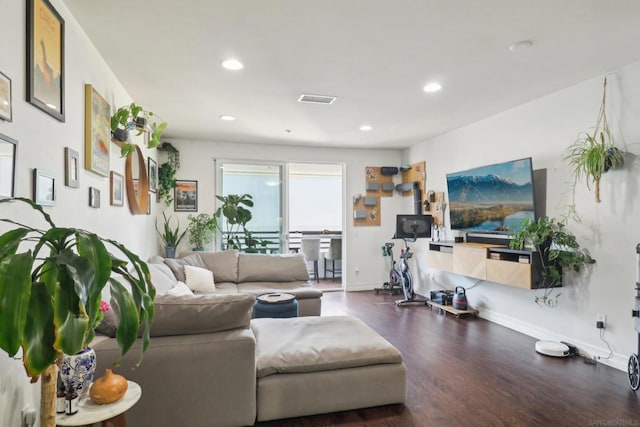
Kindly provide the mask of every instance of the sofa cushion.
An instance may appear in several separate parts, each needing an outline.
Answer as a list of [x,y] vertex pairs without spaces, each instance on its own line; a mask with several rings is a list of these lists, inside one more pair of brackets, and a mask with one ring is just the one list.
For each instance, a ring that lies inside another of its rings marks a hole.
[[150,273],[151,277],[151,281],[155,288],[157,293],[163,293],[167,291],[175,286],[177,282],[175,275],[167,265],[163,263],[147,263]]
[[235,295],[207,295],[179,296],[163,295],[155,298],[154,302],[155,310],[154,320],[150,332],[151,336],[164,336],[211,333],[238,328],[248,328],[252,314],[253,306],[255,302],[255,296],[244,294]]
[[268,255],[260,254],[250,254],[240,253],[238,261],[238,283],[249,282],[276,282],[307,281],[309,277],[305,260],[301,254]]
[[178,281],[176,285],[172,288],[164,293],[165,295],[180,296],[189,295],[193,296],[194,294],[190,288],[183,282]]
[[251,320],[251,327],[256,337],[257,347],[257,377],[261,378],[273,374],[281,374],[324,371],[328,370],[361,367],[378,364],[402,363],[401,353],[385,339],[358,319],[348,316],[323,316],[282,319],[274,319],[264,318]]
[[215,286],[214,277],[212,271],[206,268],[195,267],[189,265],[185,265],[184,268],[187,286],[195,293],[209,293],[215,291]]
[[203,268],[208,268],[198,254],[193,254],[182,258],[175,259],[169,258],[164,259],[164,263],[169,267],[175,276],[178,281],[186,282],[186,278],[184,272],[184,266],[187,265]]
[[236,283],[238,279],[238,258],[239,252],[236,250],[227,250],[229,251],[213,252],[197,252],[189,251],[182,253],[183,256],[197,254],[202,260],[206,267],[213,271],[216,282],[232,282]]

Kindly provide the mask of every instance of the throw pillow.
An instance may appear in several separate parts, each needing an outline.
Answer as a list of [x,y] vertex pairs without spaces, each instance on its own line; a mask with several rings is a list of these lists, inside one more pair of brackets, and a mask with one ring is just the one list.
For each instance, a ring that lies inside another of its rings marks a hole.
[[151,281],[156,289],[157,293],[162,293],[167,291],[175,286],[177,281],[173,273],[167,265],[163,263],[158,264],[154,263],[148,263],[148,266],[151,277]]
[[215,291],[215,283],[214,281],[213,272],[205,268],[196,267],[185,264],[184,269],[187,286],[193,291],[197,293],[206,293]]
[[187,265],[203,268],[208,267],[204,263],[201,258],[198,254],[194,254],[181,258],[174,259],[168,258],[164,259],[164,263],[171,269],[178,281],[186,282],[184,271],[184,266]]
[[185,283],[181,282],[177,282],[177,284],[172,288],[162,294],[158,294],[156,295],[161,295],[182,296],[189,295],[193,296],[194,294],[193,293]]

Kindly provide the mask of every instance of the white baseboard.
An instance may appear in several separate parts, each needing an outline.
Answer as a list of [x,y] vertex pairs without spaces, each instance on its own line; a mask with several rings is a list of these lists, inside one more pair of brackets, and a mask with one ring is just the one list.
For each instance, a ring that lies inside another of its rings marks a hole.
[[506,327],[537,339],[543,340],[562,341],[568,342],[576,346],[580,354],[588,357],[599,356],[598,362],[626,372],[627,368],[628,358],[621,354],[614,353],[610,359],[604,359],[609,353],[608,348],[600,347],[564,336],[548,330],[512,317],[485,309],[481,309],[479,315],[479,317]]

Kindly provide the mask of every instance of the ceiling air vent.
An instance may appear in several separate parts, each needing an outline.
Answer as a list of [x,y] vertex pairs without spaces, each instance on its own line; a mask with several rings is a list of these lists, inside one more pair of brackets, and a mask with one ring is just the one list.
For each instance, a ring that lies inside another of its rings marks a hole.
[[332,96],[312,95],[306,94],[302,94],[298,100],[298,102],[308,103],[321,104],[332,104],[337,98]]

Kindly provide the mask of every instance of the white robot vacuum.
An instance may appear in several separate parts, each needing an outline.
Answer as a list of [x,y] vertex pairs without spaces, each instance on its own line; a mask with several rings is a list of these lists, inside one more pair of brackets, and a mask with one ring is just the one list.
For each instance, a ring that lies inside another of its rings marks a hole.
[[556,357],[566,357],[571,355],[570,348],[566,344],[558,342],[550,341],[545,341],[541,340],[536,342],[535,347],[536,352],[544,355]]

